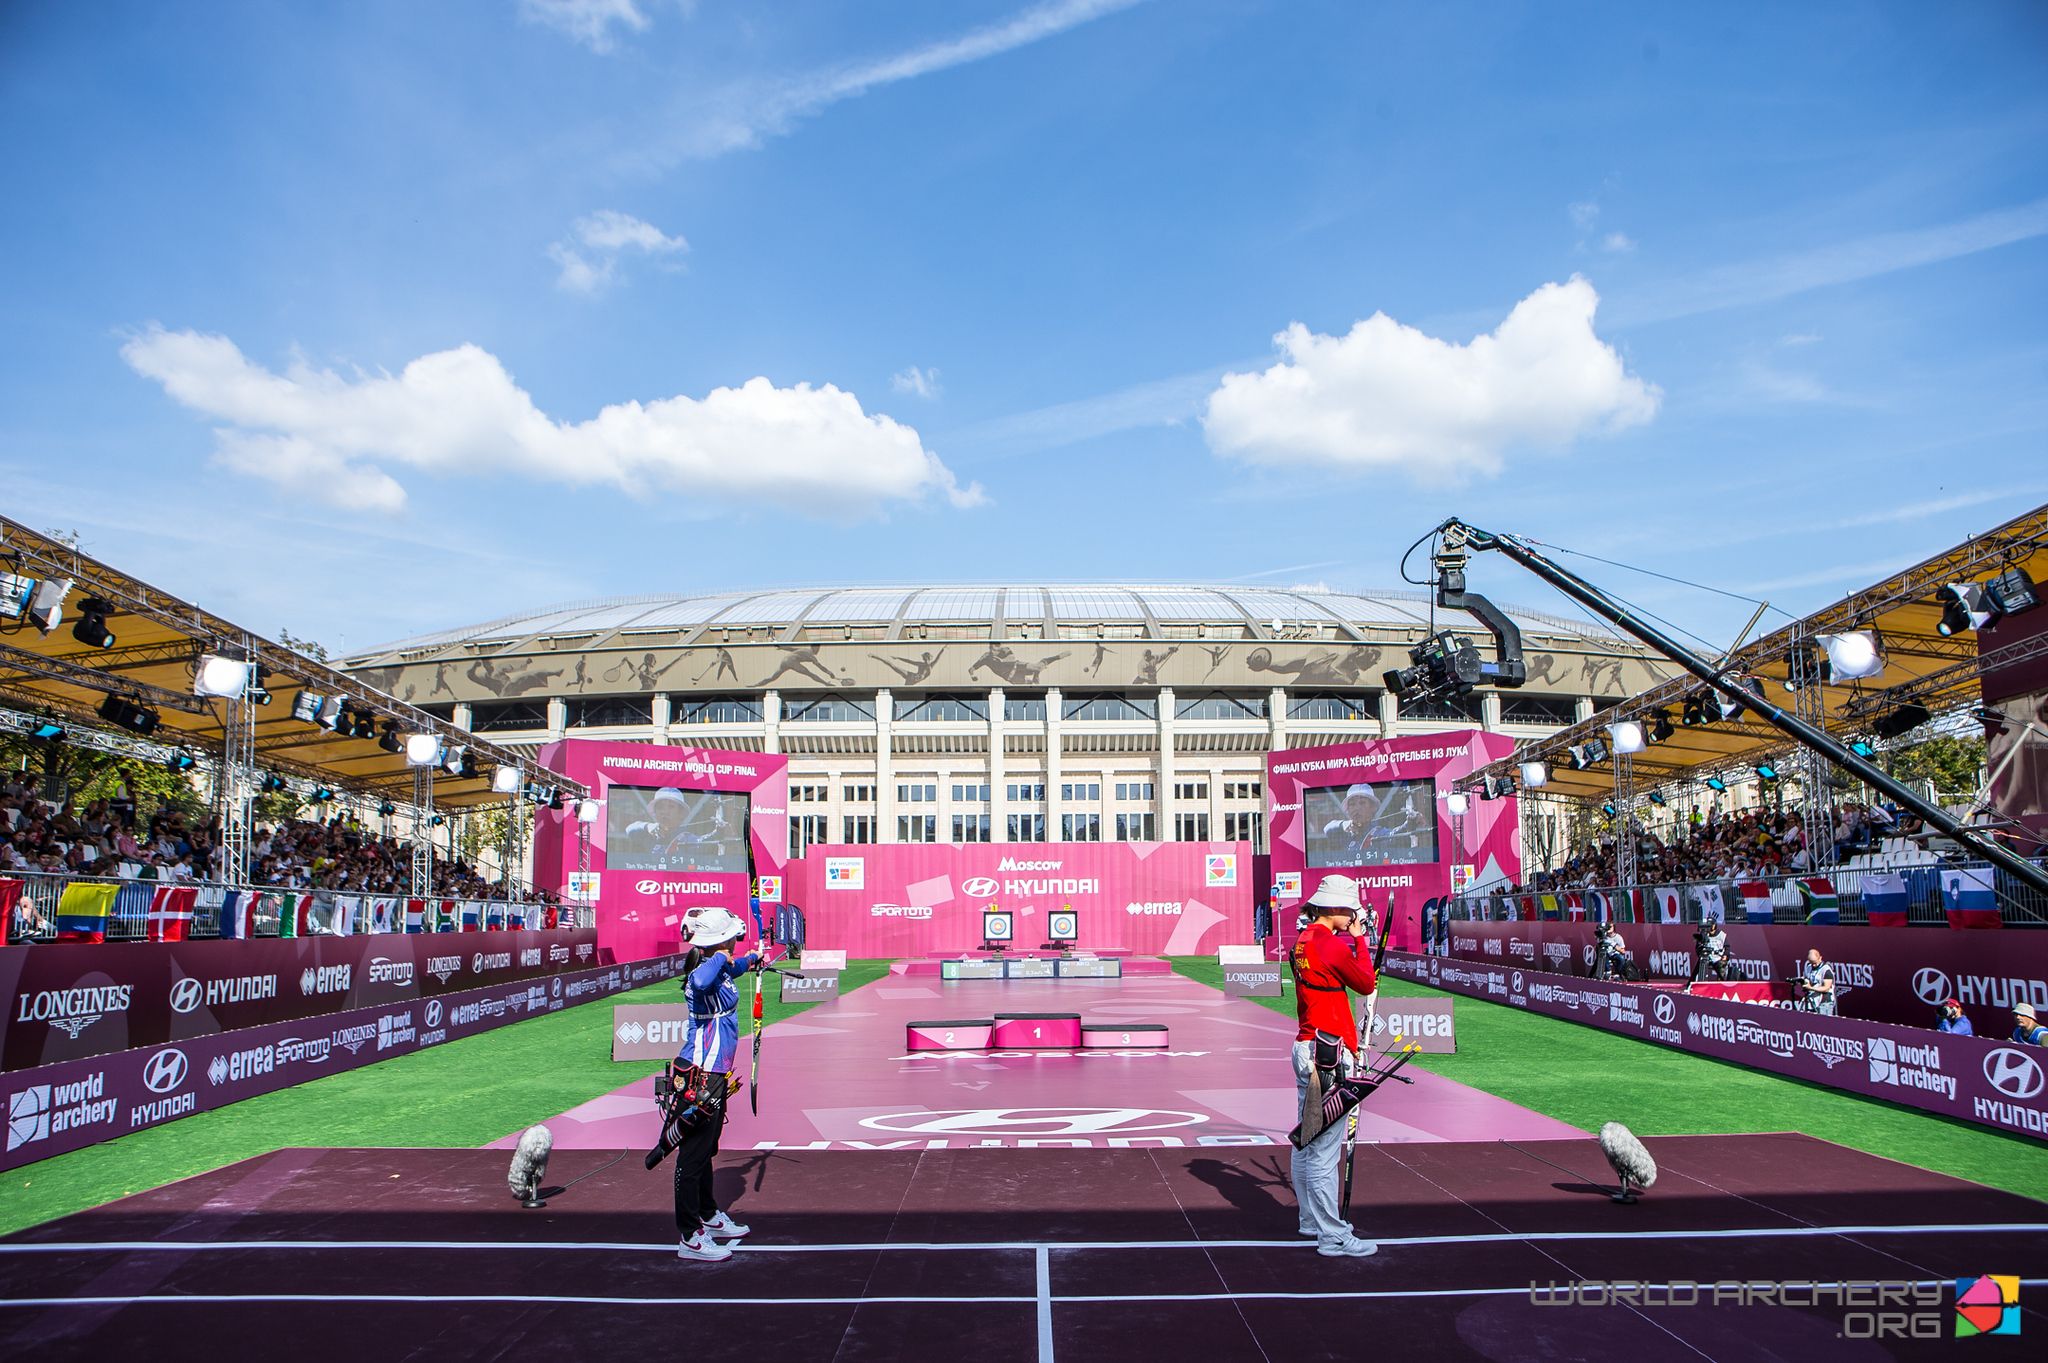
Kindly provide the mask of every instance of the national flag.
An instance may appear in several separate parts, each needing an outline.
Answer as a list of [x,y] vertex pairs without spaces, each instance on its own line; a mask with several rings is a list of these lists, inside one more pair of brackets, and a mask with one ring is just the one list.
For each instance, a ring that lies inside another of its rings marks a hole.
[[1622,892],[1619,904],[1620,920],[1625,923],[1647,922],[1645,892],[1639,888],[1631,888]]
[[1558,921],[1561,917],[1561,906],[1558,896],[1549,894],[1539,896],[1542,919],[1548,921]]
[[368,931],[377,934],[385,934],[399,931],[402,927],[396,899],[386,896],[372,897],[368,902],[369,910]]
[[279,918],[277,934],[280,938],[294,938],[305,934],[304,905],[308,897],[298,894],[286,893],[274,896]]
[[1802,898],[1806,924],[1811,925],[1839,925],[1839,903],[1837,894],[1831,880],[1826,877],[1805,877],[1794,881]]
[[1659,915],[1662,922],[1668,924],[1675,924],[1682,921],[1682,905],[1680,891],[1675,887],[1658,887],[1655,892],[1659,908]]
[[1995,894],[1992,867],[1944,868],[1941,872],[1942,897],[1949,925],[1953,928],[2001,928],[2002,920]]
[[247,940],[255,935],[254,915],[260,897],[257,892],[246,890],[230,890],[223,894],[220,907],[219,934],[224,939]]
[[364,902],[360,896],[337,896],[334,901],[334,912],[332,922],[332,931],[338,935],[352,935],[355,931],[357,921],[364,911]]
[[458,930],[457,902],[452,899],[443,899],[438,902],[437,916],[439,925],[436,930],[445,932]]
[[1904,927],[1908,924],[1909,895],[1905,878],[1900,872],[1887,871],[1867,873],[1862,879],[1861,896],[1868,924],[1877,927]]
[[1694,892],[1701,909],[1701,921],[1717,921],[1725,924],[1726,914],[1722,888],[1718,883],[1696,886]]
[[480,930],[483,925],[479,904],[475,901],[465,900],[460,904],[461,930],[466,932]]
[[1606,921],[1609,910],[1608,896],[1598,891],[1589,891],[1585,895],[1571,894],[1566,896],[1570,920],[1576,922],[1586,921],[1589,917],[1595,923]]
[[1774,920],[1774,907],[1769,886],[1759,881],[1738,882],[1737,889],[1743,903],[1746,921],[1752,924],[1771,924]]
[[11,931],[14,914],[25,888],[24,883],[20,880],[0,878],[0,946],[6,945],[11,939]]
[[120,887],[114,884],[73,882],[63,888],[57,910],[58,942],[100,943],[104,941],[110,913]]
[[153,898],[153,885],[140,881],[130,881],[120,885],[112,905],[112,918],[123,926],[125,937],[140,938],[146,935]]
[[426,900],[412,898],[406,900],[404,924],[404,932],[410,934],[418,934],[427,931],[425,922]]
[[188,939],[198,892],[195,886],[160,886],[154,891],[147,921],[147,938],[152,941],[183,941]]

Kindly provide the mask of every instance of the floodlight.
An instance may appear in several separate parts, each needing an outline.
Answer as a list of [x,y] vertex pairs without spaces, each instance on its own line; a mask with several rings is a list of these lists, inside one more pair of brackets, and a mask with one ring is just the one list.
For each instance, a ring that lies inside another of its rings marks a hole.
[[287,783],[282,777],[275,774],[267,774],[261,782],[261,790],[266,793],[277,793],[286,789]]
[[63,602],[72,585],[69,579],[48,579],[39,583],[32,594],[24,614],[29,621],[46,634],[54,632],[61,622],[63,614]]
[[1674,736],[1676,730],[1671,720],[1668,710],[1660,709],[1652,713],[1648,737],[1654,742],[1663,742]]
[[1454,816],[1463,816],[1467,812],[1469,805],[1468,798],[1462,790],[1455,790],[1446,795],[1446,807],[1449,813]]
[[430,733],[414,733],[406,736],[403,744],[407,765],[422,767],[439,765],[442,754],[442,744],[438,735]]
[[155,731],[160,721],[159,713],[131,699],[110,695],[102,701],[97,712],[101,718],[116,726],[146,736]]
[[116,637],[107,627],[107,620],[114,608],[103,600],[96,598],[87,598],[80,603],[80,620],[73,626],[72,634],[75,639],[89,647],[104,648],[112,646]]
[[431,815],[427,822],[430,826],[437,827],[441,826],[445,823],[445,819],[443,815],[438,813]]
[[443,770],[451,775],[460,776],[467,753],[467,749],[460,745],[443,745],[440,764]]
[[1665,796],[1659,791],[1653,790],[1648,793],[1647,798],[1651,804],[1660,807],[1665,806],[1667,802]]
[[1837,681],[1855,680],[1875,676],[1885,668],[1885,659],[1877,636],[1872,631],[1853,631],[1839,634],[1817,636],[1826,652],[1824,680]]
[[316,786],[309,797],[312,803],[325,803],[331,801],[336,794],[332,788],[324,786]]
[[52,742],[62,741],[66,735],[65,727],[53,721],[44,720],[35,725],[31,732],[31,738]]
[[268,673],[259,667],[253,670],[253,678],[247,692],[247,700],[254,704],[266,706],[272,702],[273,696],[267,686]]
[[499,765],[494,770],[492,780],[492,789],[494,793],[505,794],[517,794],[523,783],[523,774],[517,766]]
[[1603,814],[1609,818],[1614,818],[1617,813],[1616,806],[1611,802],[1603,803],[1602,810]]
[[326,729],[345,732],[341,726],[348,721],[348,702],[346,696],[336,695],[326,699],[319,708],[316,722]]
[[548,810],[559,812],[564,808],[563,798],[559,789],[552,789],[547,805]]
[[382,731],[377,740],[379,747],[386,752],[399,753],[405,750],[405,742],[401,739],[396,721],[386,720]]
[[2007,615],[2020,613],[2039,604],[2035,583],[2024,569],[2012,567],[1985,582],[1992,600]]
[[1483,800],[1492,800],[1510,797],[1514,794],[1516,789],[1513,778],[1503,775],[1484,779],[1481,784],[1480,795]]
[[1876,749],[1868,740],[1858,739],[1849,744],[1850,751],[1859,757],[1868,758],[1874,756]]
[[1601,741],[1595,739],[1571,746],[1566,750],[1571,766],[1575,769],[1583,770],[1605,759],[1608,754],[1606,747]]
[[0,616],[19,619],[25,612],[38,584],[38,580],[29,576],[12,573],[0,573]]
[[320,693],[302,690],[295,695],[291,710],[291,717],[296,720],[308,723],[317,723],[326,699]]
[[248,661],[215,654],[201,656],[196,669],[193,688],[194,694],[203,697],[241,698],[248,689],[251,681],[253,669]]
[[387,800],[381,803],[378,808],[379,815],[386,818],[392,817],[396,812],[396,805],[392,802]]
[[1544,763],[1537,761],[1520,763],[1519,769],[1522,785],[1529,789],[1539,789],[1547,783],[1548,770]]
[[1647,746],[1644,730],[1638,722],[1631,720],[1622,720],[1608,726],[1614,752],[1618,755],[1631,754],[1644,751]]
[[1725,792],[1727,788],[1725,780],[1718,776],[1709,776],[1705,782],[1708,788],[1716,792]]
[[166,762],[166,767],[175,772],[185,772],[197,765],[197,759],[189,753],[181,751],[173,754]]
[[1778,780],[1779,774],[1773,763],[1764,762],[1756,765],[1754,769],[1759,779],[1763,781],[1773,781]]
[[479,767],[475,754],[465,747],[461,751],[460,763],[456,773],[461,779],[476,779],[479,774]]
[[577,803],[576,815],[578,822],[582,824],[593,824],[597,822],[600,816],[600,802],[595,799],[583,799]]

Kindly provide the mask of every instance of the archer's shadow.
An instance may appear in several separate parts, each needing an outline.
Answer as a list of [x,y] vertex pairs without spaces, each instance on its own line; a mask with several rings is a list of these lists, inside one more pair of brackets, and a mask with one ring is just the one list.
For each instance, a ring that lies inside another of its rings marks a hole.
[[[1283,1208],[1292,1207],[1291,1183],[1277,1156],[1261,1161],[1254,1161],[1241,1165],[1213,1159],[1195,1159],[1188,1164],[1189,1171],[1200,1181],[1217,1190],[1233,1207],[1242,1212],[1268,1216]],[[1289,1200],[1284,1204],[1275,1197],[1271,1189],[1289,1188]]]
[[756,1151],[736,1166],[717,1167],[713,1172],[714,1196],[720,1208],[731,1208],[749,1189],[758,1192],[763,1188],[770,1161],[789,1160],[788,1156],[772,1150]]

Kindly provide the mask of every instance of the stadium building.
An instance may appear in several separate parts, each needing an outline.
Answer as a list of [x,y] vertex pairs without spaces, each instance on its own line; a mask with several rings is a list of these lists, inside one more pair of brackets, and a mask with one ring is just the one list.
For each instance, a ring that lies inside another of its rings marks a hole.
[[[1246,840],[1265,850],[1264,756],[1273,750],[1475,727],[1519,737],[1543,736],[1659,681],[1669,670],[1638,647],[1588,624],[1510,608],[1523,634],[1530,682],[1518,691],[1482,691],[1447,704],[1404,708],[1381,681],[1432,628],[1429,599],[1419,593],[1280,590],[1220,585],[1030,586],[848,587],[617,599],[542,609],[393,643],[348,657],[341,665],[363,681],[503,744],[536,746],[564,735],[787,754],[792,856],[814,843]],[[1484,628],[1461,612],[1436,612],[1436,624],[1484,640]]]

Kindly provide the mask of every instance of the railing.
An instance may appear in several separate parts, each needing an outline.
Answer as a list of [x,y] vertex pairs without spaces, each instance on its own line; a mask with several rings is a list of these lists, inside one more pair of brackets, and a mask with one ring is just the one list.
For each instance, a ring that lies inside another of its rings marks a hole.
[[[105,941],[149,940],[150,905],[156,889],[188,886],[198,890],[186,939],[219,938],[221,913],[232,887],[204,881],[65,875],[34,871],[0,872],[0,879],[20,881],[24,888],[11,916],[5,941],[10,944],[54,942],[58,909],[64,888],[72,884],[115,885],[133,893],[117,895],[105,922]],[[336,900],[353,900],[363,908],[354,921],[354,933],[375,933],[369,906],[375,901],[395,905],[387,931],[404,932],[406,906],[414,896],[398,894],[366,894],[299,887],[255,886],[239,888],[259,896],[253,916],[254,937],[280,937],[281,905],[309,896],[313,903],[305,935],[333,935]],[[422,900],[431,906],[454,905],[453,920],[458,927],[473,906],[480,924],[500,918],[509,926],[533,905],[526,901],[435,895]],[[594,909],[586,905],[557,904],[558,927],[585,928],[594,926]]]
[[[1699,923],[1703,904],[1700,889],[1718,886],[1724,922],[1735,926],[1745,922],[1746,906],[1738,885],[1761,883],[1770,888],[1775,923],[1797,925],[1805,923],[1805,902],[1795,882],[1818,875],[1829,879],[1836,889],[1840,924],[1865,925],[1869,921],[1861,893],[1866,875],[1893,871],[1903,878],[1907,895],[1908,925],[1948,925],[1947,907],[1942,898],[1940,877],[1943,870],[1989,869],[1987,863],[1972,861],[1902,860],[1869,855],[1820,872],[1801,872],[1741,878],[1723,877],[1639,885],[1643,905],[1633,915],[1642,922],[1663,922],[1661,891],[1676,890],[1680,922]],[[1527,907],[1548,893],[1558,901],[1560,917],[1567,916],[1566,896],[1580,896],[1591,918],[1591,896],[1604,895],[1620,907],[1621,886],[1562,887],[1552,891],[1485,891],[1452,898],[1450,906],[1453,921],[1504,921],[1542,916]],[[2048,927],[2048,898],[2002,872],[1993,870],[1993,886],[2004,927]]]

